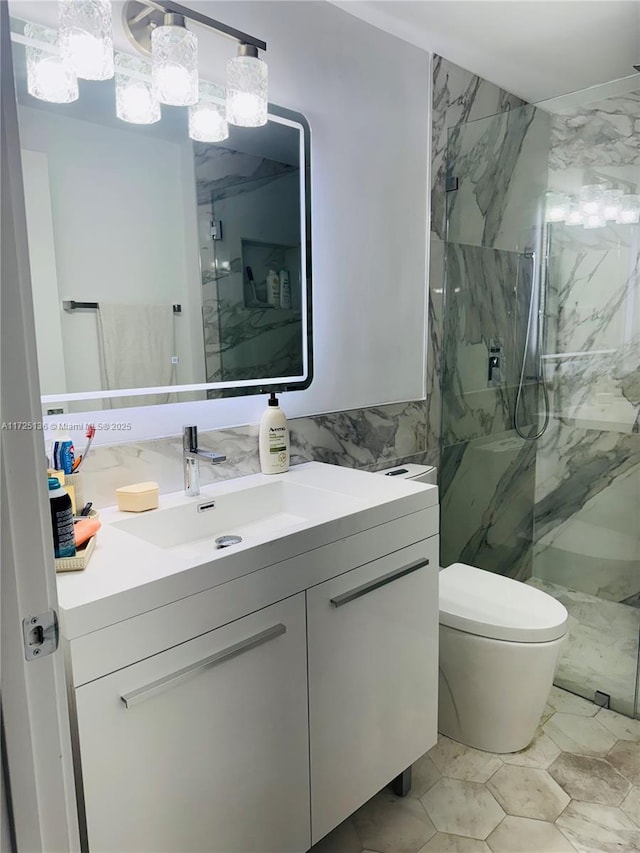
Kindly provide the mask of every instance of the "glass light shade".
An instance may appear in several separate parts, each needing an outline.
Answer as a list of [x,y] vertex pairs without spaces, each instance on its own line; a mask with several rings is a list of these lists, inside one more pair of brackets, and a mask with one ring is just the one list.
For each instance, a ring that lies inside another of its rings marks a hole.
[[189,135],[191,139],[204,142],[218,142],[228,138],[229,134],[229,129],[225,114],[224,97],[224,90],[210,83],[201,81],[199,87],[199,102],[195,105],[189,107]]
[[[78,84],[76,75],[68,63],[60,56],[59,52],[53,53],[30,46],[26,46],[27,86],[29,94],[38,99],[54,103],[68,103],[77,99],[79,95]],[[26,38],[56,46],[57,34],[52,30],[35,24],[25,23],[24,34]]]
[[580,195],[580,206],[585,217],[594,215],[600,213],[600,211],[603,195],[603,187],[600,185],[586,185],[581,188]]
[[198,71],[197,66],[198,56],[197,37],[183,26],[168,25],[158,27],[152,31],[151,39],[152,45],[152,76],[155,95],[158,101],[169,105],[186,106],[196,104],[198,100]]
[[161,109],[159,103],[154,96],[151,80],[151,64],[145,60],[118,53],[115,60],[116,113],[118,118],[131,123],[140,124],[153,124],[161,119]]
[[569,209],[569,198],[564,194],[553,192],[547,192],[546,197],[545,220],[548,222],[564,222],[567,217]]
[[78,77],[91,80],[103,80],[113,77],[114,69],[112,25],[112,12],[110,0],[59,0],[59,40],[62,57],[68,61]]
[[619,189],[612,189],[610,190],[605,190],[603,194],[602,209],[602,213],[605,220],[616,220],[621,211],[622,205],[623,191]]
[[565,225],[572,226],[583,225],[584,221],[584,216],[580,208],[578,201],[572,199],[569,204],[567,215],[565,221]]
[[267,63],[254,56],[241,55],[227,61],[227,91],[226,116],[229,123],[239,126],[250,127],[257,127],[267,124],[267,112],[268,100],[267,96],[268,74]]
[[603,227],[606,225],[606,221],[602,215],[602,211],[597,211],[599,212],[583,214],[583,227],[586,229],[594,229]]
[[623,224],[639,223],[640,219],[640,195],[634,194],[628,194],[622,196],[621,204],[621,208],[616,222]]

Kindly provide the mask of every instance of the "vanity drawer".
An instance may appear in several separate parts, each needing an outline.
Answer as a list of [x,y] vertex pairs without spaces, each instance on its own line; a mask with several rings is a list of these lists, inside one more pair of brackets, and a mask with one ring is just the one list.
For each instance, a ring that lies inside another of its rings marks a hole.
[[67,643],[68,662],[73,685],[77,686],[169,648],[324,581],[437,533],[438,529],[438,506],[433,506],[243,576],[239,578],[72,640]]

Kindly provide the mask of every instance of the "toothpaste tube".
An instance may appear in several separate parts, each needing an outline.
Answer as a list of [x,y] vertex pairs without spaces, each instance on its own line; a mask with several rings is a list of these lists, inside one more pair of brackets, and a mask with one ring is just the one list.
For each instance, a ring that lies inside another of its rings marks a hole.
[[73,443],[71,439],[65,439],[54,442],[53,451],[53,461],[55,470],[63,470],[65,474],[71,474],[73,469],[73,465],[75,458]]

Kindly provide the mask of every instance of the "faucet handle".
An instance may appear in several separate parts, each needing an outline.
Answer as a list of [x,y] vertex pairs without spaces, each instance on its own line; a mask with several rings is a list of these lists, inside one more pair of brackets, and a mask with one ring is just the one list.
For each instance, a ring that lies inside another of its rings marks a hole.
[[183,427],[183,450],[186,452],[195,452],[198,447],[197,425],[188,425]]

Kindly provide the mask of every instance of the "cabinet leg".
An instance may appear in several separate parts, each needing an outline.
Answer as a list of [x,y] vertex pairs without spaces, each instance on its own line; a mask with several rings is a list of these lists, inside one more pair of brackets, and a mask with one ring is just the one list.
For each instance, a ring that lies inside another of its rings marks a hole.
[[391,786],[394,794],[400,797],[406,797],[411,789],[412,779],[412,768],[410,765],[406,770],[393,779]]

